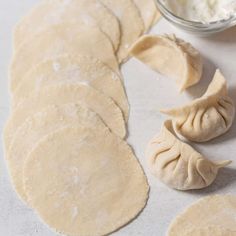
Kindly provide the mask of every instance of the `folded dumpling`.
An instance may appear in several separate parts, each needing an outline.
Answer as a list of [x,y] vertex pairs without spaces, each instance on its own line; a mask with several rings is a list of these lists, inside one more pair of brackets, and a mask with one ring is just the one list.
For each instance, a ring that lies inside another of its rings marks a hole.
[[146,155],[148,159],[148,163],[153,174],[164,183],[170,187],[176,189],[180,190],[199,189],[209,186],[215,179],[219,169],[231,163],[231,161],[212,162],[208,160],[195,150],[189,145],[181,141],[175,136],[172,125],[172,121],[168,120],[164,124],[159,135],[155,136],[149,143],[147,148]]
[[152,69],[162,74],[175,79],[180,91],[182,91],[191,86],[199,82],[201,78],[202,74],[202,70],[203,66],[202,59],[199,52],[190,44],[178,38],[174,35],[166,35],[162,36],[156,35],[145,35],[140,38],[130,49],[130,54],[138,59],[148,66]]
[[235,113],[235,108],[234,104],[232,100],[228,95],[226,81],[225,79],[219,70],[217,70],[213,79],[204,95],[200,98],[197,99],[182,107],[166,110],[162,110],[160,111],[172,117],[175,130],[179,134],[189,140],[197,142],[202,142],[210,140],[223,134],[228,131],[232,124],[234,119]]

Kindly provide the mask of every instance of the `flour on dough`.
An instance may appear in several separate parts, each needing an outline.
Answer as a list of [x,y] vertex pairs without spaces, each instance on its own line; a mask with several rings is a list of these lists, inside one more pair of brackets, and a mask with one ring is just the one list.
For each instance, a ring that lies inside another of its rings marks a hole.
[[132,0],[100,0],[106,7],[110,9],[119,20],[120,21],[121,33],[121,39],[120,46],[117,53],[118,60],[120,63],[125,61],[128,57],[128,50],[131,45],[141,36],[144,31],[144,25],[143,21],[141,17],[141,14],[136,6]]
[[[208,227],[216,228],[220,230],[219,232],[230,231],[236,231],[236,220],[235,216],[236,208],[236,196],[232,195],[211,195],[213,196],[208,196],[201,199],[184,210],[184,212],[177,216],[175,220],[171,224],[168,231],[168,236],[174,236],[187,235],[192,231],[198,232]],[[218,236],[216,233],[211,235]],[[218,235],[221,236],[221,234]]]
[[83,104],[93,111],[97,113],[108,127],[116,134],[121,137],[124,138],[126,134],[126,129],[124,120],[122,112],[119,108],[113,101],[113,100],[96,90],[86,85],[80,84],[75,85],[71,84],[60,84],[58,85],[50,86],[40,90],[38,93],[32,93],[30,97],[15,110],[11,114],[8,120],[4,130],[4,134],[5,152],[7,153],[9,146],[16,131],[23,122],[31,115],[43,108],[49,105],[61,105],[67,103],[76,103]]
[[24,190],[23,185],[23,169],[24,163],[30,152],[40,139],[46,135],[58,129],[68,125],[75,124],[83,126],[99,127],[106,128],[105,124],[103,123],[98,115],[87,108],[83,106],[77,104],[73,104],[69,103],[64,105],[52,105],[45,108],[39,111],[26,119],[16,132],[11,143],[9,150],[6,157],[7,162],[12,182],[17,192],[21,199],[27,202],[27,197]]
[[114,50],[110,41],[105,34],[95,27],[90,27],[73,23],[63,23],[63,24],[52,26],[36,35],[28,42],[24,44],[15,52],[10,69],[10,74],[11,80],[10,84],[12,92],[17,87],[21,80],[29,70],[42,61],[65,54],[74,55],[87,55],[98,59],[115,71],[118,71],[118,65]]
[[16,50],[23,44],[27,42],[32,36],[41,32],[48,27],[55,25],[61,24],[67,22],[75,22],[79,25],[83,24],[89,26],[93,26],[97,27],[108,36],[111,41],[113,45],[115,50],[118,48],[120,41],[120,28],[118,19],[107,9],[97,0],[45,0],[36,6],[25,16],[22,19],[18,24],[15,29],[14,36],[14,45]]
[[74,56],[66,55],[47,60],[38,64],[38,65],[34,67],[24,76],[19,84],[15,90],[13,96],[13,106],[15,107],[23,102],[29,95],[33,91],[37,92],[44,87],[58,83],[74,83],[81,82],[87,84],[92,87],[100,91],[106,95],[112,98],[122,110],[127,121],[128,121],[129,111],[128,99],[127,99],[123,83],[123,81],[118,74],[114,72],[107,66],[97,59],[93,58],[89,56]]
[[106,235],[116,230],[125,225],[137,216],[146,204],[149,189],[147,181],[142,169],[132,152],[131,148],[122,140],[112,133],[107,129],[80,127],[71,126],[57,131],[42,139],[31,153],[25,162],[24,171],[24,185],[30,204],[44,221],[52,228],[61,233],[72,236],[80,235],[87,236],[94,235],[99,236]]

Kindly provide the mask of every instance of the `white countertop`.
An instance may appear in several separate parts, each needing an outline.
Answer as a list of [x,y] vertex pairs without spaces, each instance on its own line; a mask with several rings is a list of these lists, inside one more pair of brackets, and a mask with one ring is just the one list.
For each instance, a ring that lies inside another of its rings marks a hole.
[[[129,136],[128,140],[134,149],[148,177],[151,188],[150,197],[147,206],[139,217],[128,225],[117,232],[113,235],[120,236],[164,236],[169,224],[176,215],[183,209],[190,204],[201,197],[211,194],[223,194],[232,193],[236,194],[236,126],[235,122],[230,131],[226,134],[210,142],[199,145],[193,144],[196,149],[212,160],[218,160],[229,159],[234,161],[230,168],[226,168],[221,170],[215,182],[209,187],[203,190],[183,192],[173,190],[165,186],[152,176],[148,170],[144,154],[146,144],[153,135],[158,132],[165,117],[158,112],[158,109],[178,105],[185,101],[203,94],[213,75],[216,68],[219,67],[227,79],[231,96],[236,102],[236,28],[231,29],[223,33],[207,38],[199,38],[185,34],[172,27],[165,20],[161,20],[152,32],[159,33],[176,33],[176,35],[192,43],[202,53],[205,62],[204,75],[202,81],[196,86],[190,89],[188,93],[178,94],[176,86],[174,82],[168,79],[162,77],[146,68],[146,66],[137,61],[132,59],[122,67],[128,96],[131,107],[131,111],[129,123]],[[38,219],[37,215],[20,201],[11,186],[4,159],[1,146],[0,153],[0,236],[53,236],[58,234],[53,232]],[[0,105],[0,125],[1,133],[8,114],[9,103],[7,70],[11,56],[11,33],[15,24],[22,15],[24,15],[37,0],[0,0]]]

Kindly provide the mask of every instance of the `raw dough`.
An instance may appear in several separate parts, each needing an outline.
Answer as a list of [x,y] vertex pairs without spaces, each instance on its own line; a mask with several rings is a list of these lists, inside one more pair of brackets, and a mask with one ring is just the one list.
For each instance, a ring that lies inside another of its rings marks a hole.
[[156,15],[153,22],[152,21],[152,26],[155,26],[157,23],[162,17],[162,16],[159,10],[157,9]]
[[125,137],[126,133],[126,129],[125,124],[122,113],[118,106],[109,98],[101,93],[90,87],[86,85],[81,84],[76,85],[70,84],[63,84],[59,85],[51,86],[40,90],[37,94],[32,93],[30,97],[22,104],[17,109],[13,111],[5,126],[4,133],[5,151],[8,151],[9,146],[12,139],[13,138],[17,128],[24,122],[27,117],[31,115],[49,105],[60,105],[68,103],[75,103],[84,104],[90,109],[97,113],[101,117],[104,122],[114,133],[123,138]]
[[53,133],[42,140],[39,143],[29,156],[25,163],[24,172],[24,178],[25,188],[30,204],[47,224],[59,232],[71,236],[97,236],[106,235],[118,229],[134,219],[145,206],[148,196],[149,187],[143,171],[129,146],[122,140],[113,134],[108,129],[88,128],[79,128],[71,126]]
[[108,36],[111,40],[115,50],[119,48],[118,47],[120,42],[120,27],[118,19],[107,9],[97,0],[45,0],[36,6],[20,21],[16,27],[14,36],[14,40],[15,48],[17,49],[24,43],[28,41],[31,36],[39,33],[49,26],[55,25],[67,22],[76,22],[77,25],[83,24],[97,27]]
[[[207,227],[217,228],[219,232],[232,231],[236,231],[236,220],[235,216],[236,208],[236,196],[230,195],[214,195],[212,196],[205,197],[193,204],[189,207],[174,220],[170,226],[168,232],[168,236],[177,236],[184,235],[188,233],[193,231],[198,232],[198,230],[203,230]],[[207,236],[218,236],[218,235],[213,234],[208,234]],[[223,234],[226,236],[229,234]],[[220,236],[224,235],[220,234],[219,235]],[[200,236],[204,236],[206,235],[202,235]]]
[[219,70],[217,70],[213,79],[204,95],[202,97],[195,100],[184,106],[167,110],[160,110],[164,113],[173,117],[173,121],[175,129],[180,135],[190,140],[197,142],[204,142],[210,140],[219,136],[223,134],[228,131],[232,124],[234,119],[235,113],[235,108],[233,100],[228,96],[227,85],[225,79]]
[[175,35],[166,35],[162,36],[156,35],[145,35],[140,38],[130,49],[130,54],[149,66],[152,69],[162,74],[175,79],[180,91],[182,91],[191,86],[199,82],[200,78],[201,80],[203,66],[202,59],[198,51],[190,44],[186,42],[181,39],[175,37]]
[[66,54],[73,55],[86,55],[91,56],[98,59],[108,66],[118,72],[118,66],[116,57],[114,53],[114,50],[110,41],[100,30],[94,27],[90,27],[76,24],[67,24],[65,23],[63,24],[53,26],[42,32],[37,35],[34,35],[30,41],[22,45],[19,49],[15,54],[11,65],[11,69],[10,73],[11,77],[11,90],[13,91],[18,85],[21,80],[29,70],[41,62],[48,59]]
[[165,122],[160,133],[152,139],[148,145],[146,155],[148,159],[148,163],[152,173],[164,183],[170,187],[176,189],[180,190],[199,189],[209,186],[215,179],[219,169],[231,163],[231,161],[212,162],[208,160],[195,150],[189,145],[179,140],[175,135],[172,126],[172,122],[169,120]]
[[51,59],[41,63],[29,71],[19,84],[19,85],[14,92],[13,97],[13,102],[14,106],[21,103],[25,99],[28,97],[30,92],[40,90],[42,87],[55,84],[56,83],[70,83],[83,82],[88,84],[94,88],[102,92],[106,95],[112,98],[122,110],[127,121],[128,121],[129,107],[127,98],[124,89],[123,82],[119,76],[108,67],[98,60],[94,58],[87,56],[70,56],[66,55]]
[[8,154],[6,157],[9,170],[13,184],[15,188],[21,199],[27,202],[27,198],[23,186],[23,167],[25,160],[28,156],[30,152],[40,139],[46,135],[60,128],[73,124],[82,125],[80,126],[102,127],[102,128],[106,127],[97,114],[91,111],[85,107],[75,104],[67,104],[59,106],[53,105],[49,106],[26,119],[24,123],[17,130],[14,136],[10,146]]
[[150,29],[158,20],[161,16],[154,1],[156,0],[134,0],[134,2],[138,8],[140,12],[144,23],[145,29],[146,32],[150,30]]
[[236,231],[232,231],[227,229],[225,229],[221,227],[213,226],[215,227],[208,227],[200,229],[195,229],[190,232],[183,235],[184,236],[236,236]]
[[118,61],[121,63],[125,61],[128,57],[128,50],[131,45],[135,42],[144,31],[144,24],[139,11],[138,9],[132,0],[100,0],[103,4],[113,12],[115,16],[119,19],[121,27],[121,41],[119,49],[117,53]]

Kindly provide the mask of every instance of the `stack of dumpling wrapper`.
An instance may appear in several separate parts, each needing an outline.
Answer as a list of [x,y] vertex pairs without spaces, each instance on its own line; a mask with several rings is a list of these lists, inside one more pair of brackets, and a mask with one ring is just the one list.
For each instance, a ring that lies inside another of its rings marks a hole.
[[14,37],[14,53],[10,69],[11,113],[4,131],[5,154],[12,182],[20,198],[36,211],[45,223],[58,232],[68,235],[106,235],[120,228],[136,217],[145,206],[148,196],[149,187],[142,169],[128,144],[123,140],[126,136],[126,126],[129,115],[129,107],[120,70],[120,65],[127,60],[129,47],[143,34],[147,32],[157,21],[160,16],[156,8],[153,0],[45,0],[31,10],[20,22],[15,28]]

